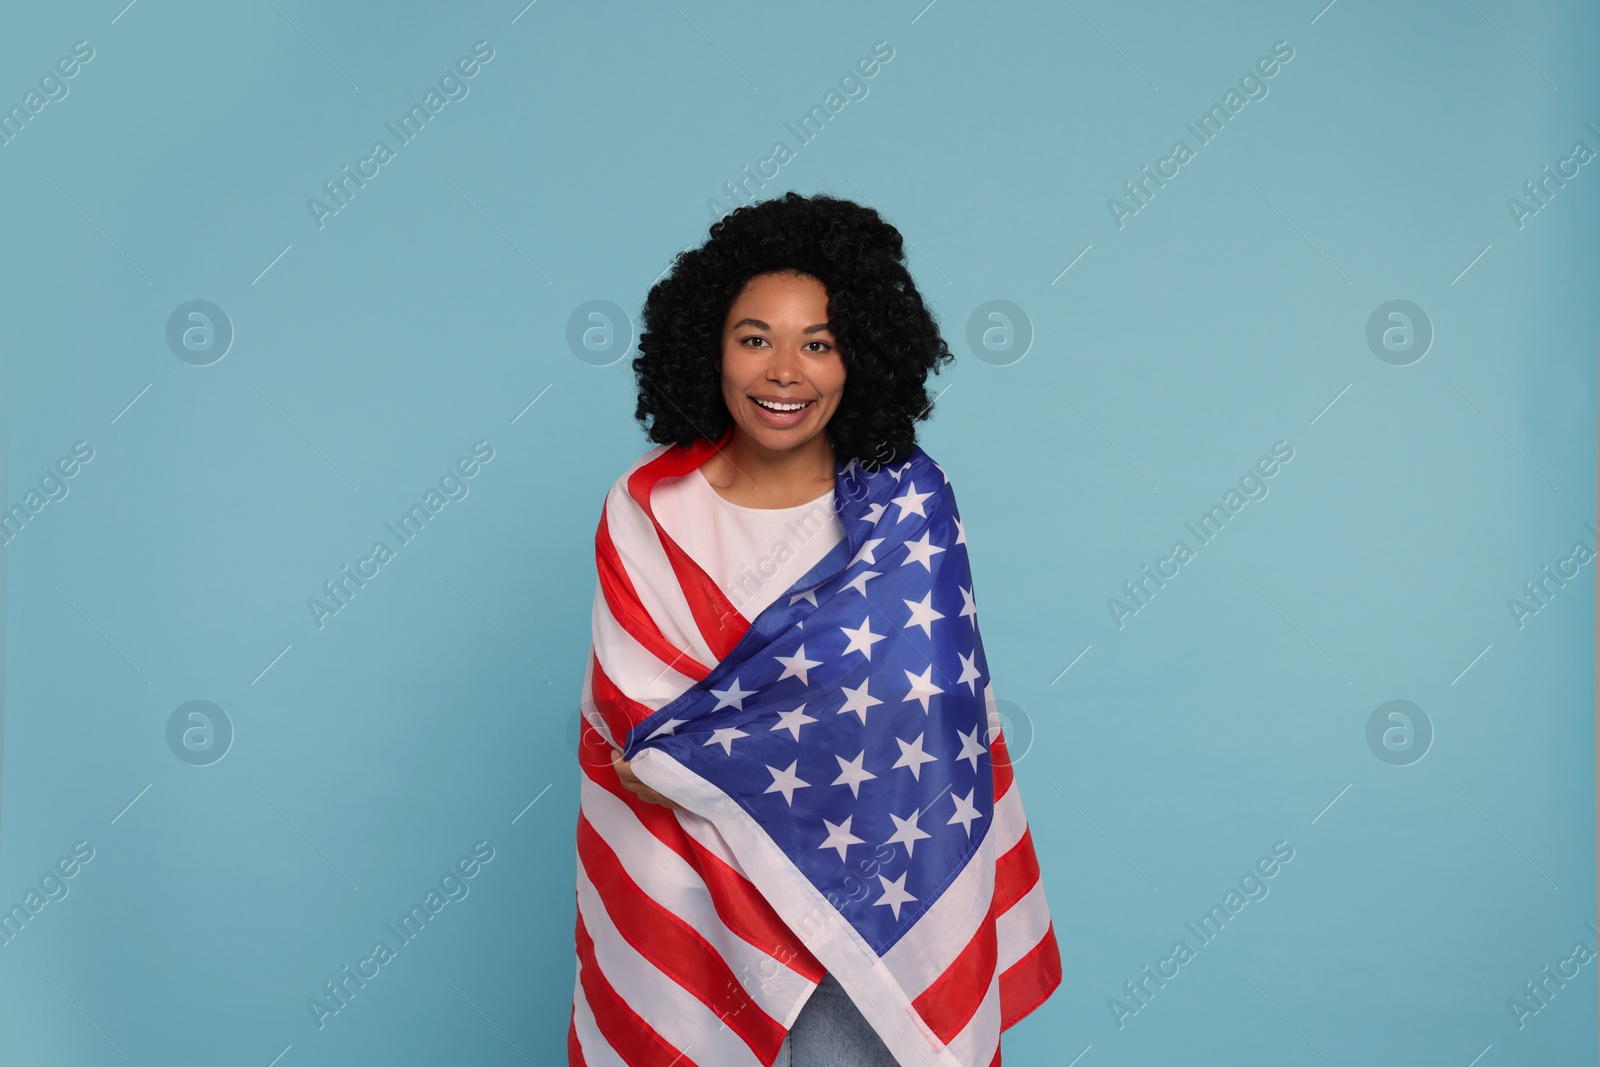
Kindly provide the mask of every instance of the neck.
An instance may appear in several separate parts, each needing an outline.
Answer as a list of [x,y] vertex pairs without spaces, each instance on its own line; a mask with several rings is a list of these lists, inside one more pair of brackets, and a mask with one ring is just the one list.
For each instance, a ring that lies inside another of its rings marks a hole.
[[706,462],[706,471],[715,485],[726,488],[742,497],[775,501],[790,501],[797,498],[808,499],[835,482],[835,454],[825,434],[820,432],[803,444],[787,449],[771,449],[754,440],[735,423],[729,442]]

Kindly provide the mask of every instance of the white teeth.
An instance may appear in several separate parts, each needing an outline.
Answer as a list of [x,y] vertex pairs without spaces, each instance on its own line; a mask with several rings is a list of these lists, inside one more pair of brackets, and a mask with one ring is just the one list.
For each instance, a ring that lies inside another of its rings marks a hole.
[[757,404],[771,410],[782,412],[791,412],[799,410],[805,407],[808,402],[803,403],[783,404],[763,401],[758,399],[752,398]]

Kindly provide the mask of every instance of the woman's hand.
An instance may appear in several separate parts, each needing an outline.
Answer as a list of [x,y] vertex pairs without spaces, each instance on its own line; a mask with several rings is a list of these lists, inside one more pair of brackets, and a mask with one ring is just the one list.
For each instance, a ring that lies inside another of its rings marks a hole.
[[622,783],[625,787],[645,801],[667,807],[674,810],[684,810],[682,806],[659,793],[644,783],[634,775],[627,760],[623,760],[621,749],[612,748],[612,763]]

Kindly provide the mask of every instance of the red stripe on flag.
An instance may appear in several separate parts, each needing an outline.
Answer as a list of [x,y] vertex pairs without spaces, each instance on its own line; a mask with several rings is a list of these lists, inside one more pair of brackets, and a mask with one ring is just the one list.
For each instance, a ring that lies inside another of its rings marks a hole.
[[593,941],[584,924],[580,910],[577,921],[576,936],[579,970],[578,977],[598,1028],[606,1042],[626,1063],[637,1066],[675,1064],[681,1067],[693,1067],[694,1062],[665,1040],[616,993],[601,971],[595,958]]
[[693,868],[707,888],[717,914],[731,932],[810,981],[819,982],[826,970],[785,923],[767,900],[749,881],[687,833],[671,810],[642,800],[622,785],[611,765],[595,767],[580,763],[581,771],[592,781],[624,802],[640,824]]
[[627,873],[613,850],[580,812],[578,827],[578,859],[601,897],[604,907],[621,936],[654,966],[705,1004],[765,1062],[775,1057],[786,1031],[758,1006],[728,964],[698,931],[651,898]]
[[568,1067],[586,1067],[586,1063],[576,1029],[576,1003],[573,1004],[569,1019],[569,1027],[567,1036],[568,1054]]
[[1038,944],[1000,975],[1001,1030],[1009,1028],[1036,1008],[1060,985],[1062,977],[1059,950],[1051,922]]
[[732,436],[732,422],[716,443],[698,437],[688,447],[670,447],[655,459],[635,470],[628,478],[627,487],[630,496],[645,512],[654,527],[701,634],[719,662],[728,656],[750,625],[731,603],[716,583],[664,530],[655,516],[649,500],[651,488],[662,478],[679,476],[695,471]]
[[[591,645],[591,668],[590,699],[600,713],[617,747],[625,747],[632,727],[652,712],[648,707],[630,698],[610,680],[605,673],[596,653]],[[582,719],[585,726],[592,726],[586,717]]]
[[1002,730],[997,729],[993,737],[988,742],[993,768],[994,796],[997,801],[1012,785],[1014,774],[1009,755],[1009,751]]
[[913,1007],[940,1039],[947,1043],[963,1030],[980,1007],[992,982],[998,955],[993,898],[990,907],[978,929],[949,967],[913,1001]]
[[712,670],[687,653],[674,647],[662,634],[656,622],[644,608],[611,537],[606,513],[603,509],[596,535],[596,556],[598,580],[607,607],[615,621],[644,648],[663,663],[698,682]]
[[1005,913],[1036,884],[1040,876],[1040,870],[1031,839],[1031,828],[1025,828],[1022,837],[997,861],[994,881],[995,907],[996,916]]

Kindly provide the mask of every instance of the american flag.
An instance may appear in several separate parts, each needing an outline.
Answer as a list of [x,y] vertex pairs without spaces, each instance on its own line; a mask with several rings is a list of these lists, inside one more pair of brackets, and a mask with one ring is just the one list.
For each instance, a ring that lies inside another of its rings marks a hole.
[[[1038,1006],[1061,983],[1060,959],[1034,849],[1003,738],[976,616],[965,534],[947,476],[918,446],[904,463],[869,472],[853,461],[838,464],[834,502],[847,536],[809,573],[752,620],[740,616],[722,590],[664,531],[650,509],[650,490],[660,479],[690,474],[729,439],[732,427],[718,441],[652,448],[610,487],[597,531],[593,641],[583,686],[576,941],[578,965],[568,1037],[569,1063],[642,1067],[770,1067],[806,998],[826,971],[839,981],[901,1064],[999,1067],[1000,1034]],[[685,807],[680,812],[643,801],[622,785],[609,759],[620,747],[640,780]]]

